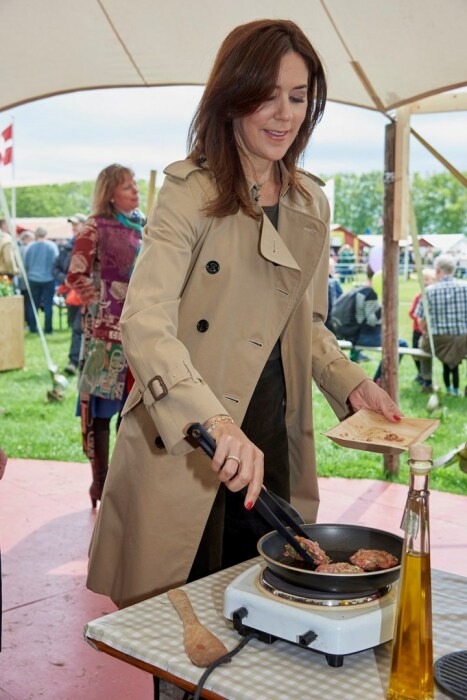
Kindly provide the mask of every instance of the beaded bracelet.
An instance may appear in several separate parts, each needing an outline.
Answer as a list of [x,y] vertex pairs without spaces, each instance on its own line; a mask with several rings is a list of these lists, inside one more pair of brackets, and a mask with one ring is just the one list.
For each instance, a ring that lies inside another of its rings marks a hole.
[[208,425],[206,429],[206,430],[210,435],[212,432],[219,424],[224,423],[234,423],[234,421],[229,415],[223,414],[212,419]]

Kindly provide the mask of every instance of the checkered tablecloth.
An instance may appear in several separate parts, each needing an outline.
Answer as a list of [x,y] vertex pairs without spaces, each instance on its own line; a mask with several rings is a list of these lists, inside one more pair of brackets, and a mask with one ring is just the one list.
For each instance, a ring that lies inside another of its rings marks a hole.
[[[253,639],[230,663],[215,670],[206,681],[205,688],[229,700],[301,700],[312,697],[344,700],[380,700],[385,698],[389,675],[390,643],[346,657],[341,668],[330,668],[324,656],[279,640],[270,646]],[[85,639],[91,644],[96,640],[130,656],[196,685],[203,671],[191,664],[183,649],[183,625],[167,596],[164,594],[89,622],[84,629]],[[450,652],[467,648],[467,578],[433,570],[432,575],[434,659]],[[184,586],[198,618],[232,650],[238,643],[239,638],[231,623],[223,617],[223,593],[225,588],[240,572],[261,559],[257,558]],[[435,699],[449,697],[436,688]]]

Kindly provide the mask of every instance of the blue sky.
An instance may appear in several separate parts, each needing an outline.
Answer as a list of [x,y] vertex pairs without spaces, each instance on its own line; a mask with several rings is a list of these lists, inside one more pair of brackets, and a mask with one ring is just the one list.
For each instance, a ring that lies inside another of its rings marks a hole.
[[[99,90],[57,96],[18,107],[0,114],[0,132],[15,118],[15,170],[18,183],[47,182],[94,179],[102,168],[112,162],[120,162],[133,168],[138,178],[148,179],[151,168],[158,171],[158,185],[162,180],[162,170],[168,163],[185,157],[188,125],[201,95],[202,87],[163,87]],[[304,166],[313,173],[331,176],[337,172],[352,172],[359,173],[382,169],[384,161],[384,128],[387,121],[381,114],[329,102],[323,120],[317,128],[307,152]],[[411,125],[459,170],[467,170],[467,112],[414,116]],[[425,175],[443,171],[442,165],[412,138],[410,170]],[[1,168],[0,175],[3,186],[9,184],[12,168]]]

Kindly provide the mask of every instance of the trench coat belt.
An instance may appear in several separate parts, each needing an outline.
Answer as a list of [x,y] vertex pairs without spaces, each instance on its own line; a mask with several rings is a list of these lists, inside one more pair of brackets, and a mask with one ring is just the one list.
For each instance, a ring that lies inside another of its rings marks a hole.
[[148,406],[164,398],[168,393],[170,389],[181,381],[189,379],[195,382],[201,381],[201,376],[197,373],[185,363],[182,362],[164,374],[157,374],[150,379],[147,386],[142,395],[144,404]]

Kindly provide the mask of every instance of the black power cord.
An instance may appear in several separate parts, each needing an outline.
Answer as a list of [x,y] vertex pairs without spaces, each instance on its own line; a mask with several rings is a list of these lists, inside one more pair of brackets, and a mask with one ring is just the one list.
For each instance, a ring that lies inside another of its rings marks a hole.
[[208,676],[219,666],[226,663],[229,663],[234,656],[248,643],[252,640],[259,638],[259,634],[255,632],[252,632],[242,638],[238,645],[232,650],[212,663],[205,671],[198,681],[195,692],[193,696],[193,700],[199,700],[201,697],[201,693]]

